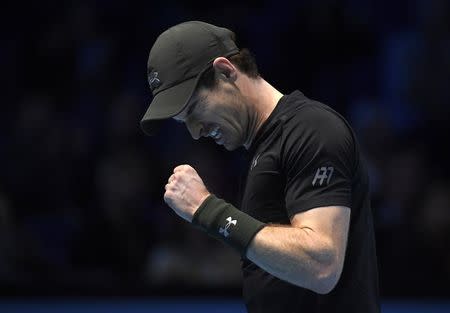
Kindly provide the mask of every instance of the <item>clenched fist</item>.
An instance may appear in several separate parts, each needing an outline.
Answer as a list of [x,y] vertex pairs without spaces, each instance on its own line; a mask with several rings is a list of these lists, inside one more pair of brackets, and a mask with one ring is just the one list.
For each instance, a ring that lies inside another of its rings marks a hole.
[[194,168],[188,165],[180,165],[175,168],[165,187],[164,201],[180,216],[187,221],[191,222],[194,214],[202,203],[210,194],[206,188],[202,180]]

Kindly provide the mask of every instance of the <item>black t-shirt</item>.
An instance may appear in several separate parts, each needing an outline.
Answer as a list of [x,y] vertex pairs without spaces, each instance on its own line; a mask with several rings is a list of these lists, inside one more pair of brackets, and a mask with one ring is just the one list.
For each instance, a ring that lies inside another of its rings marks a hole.
[[271,275],[248,260],[242,262],[243,278],[243,295],[248,311],[252,313],[343,312],[350,313],[354,312],[365,313],[379,312],[378,281],[374,233],[369,196],[368,177],[354,133],[343,117],[326,105],[309,99],[300,92],[296,91],[291,94],[282,97],[269,117],[258,131],[249,151],[252,157],[241,202],[241,210],[259,220],[267,223],[290,224],[290,218],[297,213],[318,207],[336,205],[349,207],[352,211],[344,266],[339,282],[329,294],[321,295],[281,280]]

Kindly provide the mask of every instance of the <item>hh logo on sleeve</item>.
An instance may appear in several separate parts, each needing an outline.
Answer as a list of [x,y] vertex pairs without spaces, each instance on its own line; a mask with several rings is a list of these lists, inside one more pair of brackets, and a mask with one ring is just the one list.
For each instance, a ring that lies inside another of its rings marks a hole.
[[334,168],[332,167],[321,167],[317,169],[314,179],[313,178],[312,185],[315,186],[322,186],[325,182],[325,185],[328,185],[333,174],[334,170]]

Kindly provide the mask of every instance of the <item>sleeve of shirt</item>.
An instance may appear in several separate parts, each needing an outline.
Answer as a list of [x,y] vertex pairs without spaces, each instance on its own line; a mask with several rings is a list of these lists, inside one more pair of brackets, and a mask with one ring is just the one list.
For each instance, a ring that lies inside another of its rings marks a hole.
[[356,160],[354,143],[352,132],[342,118],[333,112],[319,106],[312,106],[300,109],[294,118],[286,122],[282,154],[282,165],[286,178],[285,200],[287,212],[289,216],[317,207],[336,205],[351,207],[352,198],[351,187]]

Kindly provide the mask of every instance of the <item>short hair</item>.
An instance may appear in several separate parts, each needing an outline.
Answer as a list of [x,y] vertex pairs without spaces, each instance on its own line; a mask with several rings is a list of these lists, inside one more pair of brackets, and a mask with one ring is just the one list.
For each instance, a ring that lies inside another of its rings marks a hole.
[[[254,55],[246,48],[243,48],[236,54],[229,57],[228,58],[240,71],[246,75],[251,78],[256,79],[260,76]],[[201,88],[214,89],[217,85],[217,80],[215,74],[214,68],[211,66],[204,72],[200,78],[198,83],[197,88]]]

